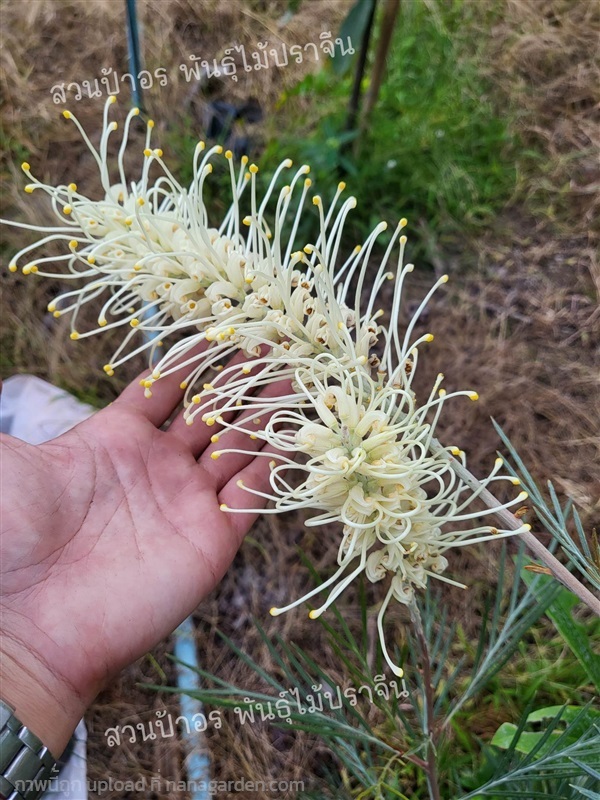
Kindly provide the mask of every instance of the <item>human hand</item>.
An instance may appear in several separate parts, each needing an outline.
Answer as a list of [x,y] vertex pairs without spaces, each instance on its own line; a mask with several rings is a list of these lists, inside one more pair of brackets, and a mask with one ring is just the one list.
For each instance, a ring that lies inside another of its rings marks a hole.
[[[166,430],[160,430],[183,399],[178,372],[154,383],[152,398],[146,399],[137,379],[115,402],[55,440],[35,447],[9,436],[2,436],[1,600],[2,698],[16,708],[17,715],[58,757],[85,710],[108,680],[170,633],[214,587],[228,567],[257,513],[229,514],[220,510],[220,504],[259,509],[261,499],[238,488],[238,479],[263,492],[268,488],[269,458],[225,453],[216,461],[210,454],[223,447],[259,450],[263,444],[231,429],[224,433],[218,446],[210,441],[220,426],[187,425],[180,410]],[[264,391],[273,397],[286,389],[275,383]]]

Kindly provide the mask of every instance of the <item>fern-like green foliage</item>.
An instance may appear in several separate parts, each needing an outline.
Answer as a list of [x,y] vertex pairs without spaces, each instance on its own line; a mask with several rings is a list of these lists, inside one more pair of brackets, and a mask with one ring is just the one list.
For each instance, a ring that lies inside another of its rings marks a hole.
[[[441,590],[426,593],[412,613],[417,615],[407,626],[404,644],[395,655],[405,666],[407,695],[380,692],[368,662],[366,598],[359,600],[364,612],[358,632],[350,630],[342,612],[334,607],[332,616],[319,619],[337,662],[343,664],[348,686],[360,687],[358,699],[339,693],[339,708],[330,708],[322,697],[335,694],[335,678],[319,662],[319,657],[276,635],[271,637],[256,623],[274,667],[267,670],[222,633],[224,645],[254,673],[253,691],[200,669],[203,688],[193,694],[206,705],[226,709],[241,720],[266,720],[274,726],[305,731],[326,741],[340,769],[327,775],[306,797],[363,798],[432,798],[425,776],[432,746],[437,760],[437,777],[442,797],[470,798],[543,797],[575,798],[592,796],[595,772],[600,766],[600,714],[589,707],[526,708],[519,722],[505,721],[490,742],[480,742],[479,767],[468,769],[474,754],[465,752],[457,723],[475,712],[477,700],[508,661],[515,656],[523,639],[545,614],[570,602],[567,591],[549,577],[525,571],[527,560],[522,548],[512,560],[504,547],[499,563],[497,585],[484,609],[478,644],[456,656],[461,630],[447,616]],[[297,703],[289,714],[279,715],[277,702],[289,697],[290,688],[296,692]],[[424,674],[430,674],[430,687],[426,685]],[[314,702],[320,691],[321,702]]]
[[[588,538],[584,530],[578,512],[570,499],[562,506],[552,482],[548,481],[548,490],[551,506],[545,499],[519,455],[515,447],[499,425],[493,420],[496,430],[506,448],[512,463],[507,463],[509,472],[520,479],[524,488],[529,494],[529,499],[541,523],[567,557],[575,570],[579,573],[600,593],[600,548],[597,535],[594,531]],[[574,528],[574,533],[570,532],[570,527]]]

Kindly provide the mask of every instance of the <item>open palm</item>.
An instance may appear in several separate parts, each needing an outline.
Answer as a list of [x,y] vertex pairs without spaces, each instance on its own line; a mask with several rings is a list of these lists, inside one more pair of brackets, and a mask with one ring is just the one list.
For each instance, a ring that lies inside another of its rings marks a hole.
[[209,440],[216,431],[199,421],[187,427],[180,412],[166,430],[160,430],[181,400],[180,379],[175,376],[159,380],[149,401],[136,380],[117,401],[56,440],[36,447],[7,436],[2,438],[2,586],[1,590],[3,649],[24,675],[29,673],[51,693],[77,697],[75,715],[90,702],[106,680],[169,634],[215,585],[227,569],[256,513],[228,514],[220,510],[220,503],[247,508],[259,507],[260,499],[237,488],[238,479],[260,490],[268,483],[268,458],[227,454],[214,461],[210,455],[217,447],[262,446],[239,433],[227,431],[218,446]]

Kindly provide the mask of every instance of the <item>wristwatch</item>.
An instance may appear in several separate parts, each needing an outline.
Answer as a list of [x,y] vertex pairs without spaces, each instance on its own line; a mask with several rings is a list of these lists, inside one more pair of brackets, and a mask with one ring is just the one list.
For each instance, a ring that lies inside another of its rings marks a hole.
[[25,726],[15,716],[15,710],[0,699],[0,796],[8,800],[37,800],[48,787],[51,779],[57,775],[56,761],[46,746]]

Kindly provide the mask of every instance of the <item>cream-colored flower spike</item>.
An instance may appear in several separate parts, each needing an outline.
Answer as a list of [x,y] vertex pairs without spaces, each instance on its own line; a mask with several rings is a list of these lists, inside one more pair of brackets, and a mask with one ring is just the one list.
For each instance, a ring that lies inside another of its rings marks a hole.
[[[516,482],[512,477],[500,474],[502,460],[497,458],[493,470],[474,492],[453,472],[447,453],[458,456],[465,463],[465,455],[455,447],[434,455],[429,451],[435,427],[446,401],[461,395],[476,400],[476,394],[467,390],[447,394],[441,387],[443,376],[439,375],[427,401],[419,406],[410,387],[418,352],[414,351],[391,376],[375,380],[365,371],[347,372],[333,356],[318,356],[310,366],[298,369],[297,379],[304,391],[304,405],[295,410],[280,410],[273,414],[262,437],[281,454],[271,461],[271,493],[263,493],[243,485],[243,489],[274,502],[265,513],[278,513],[294,509],[315,509],[319,512],[305,523],[308,527],[338,522],[343,530],[337,556],[338,570],[325,582],[287,606],[270,610],[275,615],[285,612],[327,588],[331,591],[323,605],[309,613],[313,619],[319,616],[361,572],[373,583],[392,577],[377,620],[383,653],[392,670],[399,676],[403,671],[391,660],[385,642],[382,620],[391,598],[408,604],[417,588],[424,589],[430,576],[458,586],[463,586],[442,574],[449,565],[444,554],[451,548],[512,535],[520,531],[500,530],[477,520],[524,501],[526,493],[495,509],[480,509],[474,504],[481,491],[495,481]],[[294,458],[299,451],[305,457],[300,464]],[[404,368],[411,364],[408,377]]]
[[[161,150],[150,148],[153,123],[148,123],[140,178],[128,181],[124,165],[130,127],[138,109],[129,112],[115,163],[109,163],[108,144],[118,124],[108,119],[114,96],[105,105],[103,130],[98,151],[70,111],[63,115],[75,123],[98,164],[104,195],[100,200],[89,199],[73,184],[53,187],[37,181],[26,163],[27,192],[46,191],[60,224],[56,227],[22,226],[42,233],[42,239],[18,252],[9,269],[77,281],[76,288],[59,296],[49,307],[56,316],[71,313],[72,339],[85,338],[110,328],[123,328],[124,339],[105,370],[109,374],[134,354],[148,349],[154,372],[144,383],[148,397],[154,381],[174,372],[181,373],[186,421],[237,429],[272,446],[257,454],[271,459],[270,493],[261,493],[246,485],[243,489],[272,501],[265,514],[309,507],[317,512],[306,524],[339,523],[341,531],[335,574],[303,597],[271,613],[280,614],[329,588],[327,600],[309,615],[315,619],[362,573],[372,582],[390,581],[377,620],[384,657],[396,675],[403,672],[388,655],[382,619],[392,599],[408,604],[431,577],[462,586],[444,575],[448,549],[526,531],[499,530],[478,520],[523,501],[525,493],[495,509],[483,509],[476,504],[482,489],[497,481],[519,482],[501,474],[501,459],[475,491],[455,475],[448,453],[466,462],[464,453],[455,447],[433,453],[430,447],[439,417],[448,400],[461,396],[476,400],[474,391],[445,392],[439,375],[426,402],[417,402],[412,386],[421,346],[433,340],[432,334],[415,335],[415,327],[432,294],[448,279],[445,275],[434,284],[400,334],[403,286],[414,266],[404,263],[404,218],[397,225],[377,269],[372,266],[373,247],[386,226],[383,222],[344,261],[340,256],[346,217],[357,202],[352,196],[341,203],[342,183],[327,211],[318,195],[311,200],[320,223],[317,241],[300,247],[297,238],[310,186],[307,166],[300,167],[286,184],[276,189],[292,162],[280,163],[260,200],[255,167],[245,157],[236,171],[230,151],[224,154],[231,182],[231,204],[218,224],[212,224],[204,200],[204,185],[223,149],[197,144],[190,187],[182,187],[167,169]],[[88,302],[100,308],[96,328],[78,330],[78,312]],[[290,394],[269,399],[260,397],[259,389],[282,379],[290,380]],[[226,412],[235,409],[265,414],[266,426],[261,431],[251,413],[244,423],[226,421]],[[60,257],[30,257],[51,242],[64,242],[67,252]],[[252,357],[251,363],[222,366],[239,349]],[[45,271],[50,262],[66,265],[66,272]],[[166,343],[158,362],[154,363],[157,341]],[[193,388],[211,375],[199,393]]]
[[[301,166],[278,191],[283,176],[293,165],[289,159],[279,164],[264,194],[259,199],[256,177],[259,169],[244,156],[236,172],[231,151],[223,153],[231,184],[231,204],[218,224],[212,224],[204,199],[205,182],[213,169],[212,159],[223,154],[220,145],[206,150],[203,141],[197,145],[193,160],[193,178],[189,187],[182,187],[168,170],[161,149],[151,149],[152,120],[148,122],[141,174],[135,181],[127,178],[124,163],[131,125],[139,109],[130,110],[114,164],[108,154],[110,139],[118,124],[108,118],[114,95],[106,103],[99,149],[95,148],[75,116],[69,110],[62,113],[77,126],[98,165],[104,196],[94,201],[81,193],[75,183],[53,187],[36,180],[28,163],[21,165],[30,182],[24,190],[47,192],[60,224],[54,227],[22,225],[5,220],[1,222],[40,231],[43,238],[18,252],[8,268],[15,272],[21,264],[23,273],[77,281],[75,288],[58,296],[48,307],[56,316],[71,314],[71,339],[82,339],[112,328],[122,328],[125,336],[105,369],[109,375],[131,356],[148,349],[154,370],[146,386],[148,396],[154,380],[173,371],[182,372],[182,382],[188,389],[189,422],[200,412],[191,401],[194,387],[211,367],[238,349],[258,357],[264,345],[275,348],[273,356],[311,356],[328,349],[349,360],[365,357],[378,325],[366,319],[354,344],[345,333],[356,326],[354,313],[343,304],[343,287],[334,284],[330,265],[336,265],[346,216],[357,203],[352,196],[339,205],[344,186],[342,182],[326,214],[319,197],[312,198],[321,223],[317,243],[294,250],[297,233],[311,183],[308,166]],[[95,328],[79,330],[78,321],[80,309],[89,302],[100,308]],[[350,275],[367,259],[374,237],[362,255],[356,247],[338,275]],[[64,242],[66,252],[59,257],[43,256],[38,251],[50,242]],[[168,346],[172,335],[178,340],[155,364],[155,350],[159,340]],[[272,360],[261,372],[268,380],[274,371]],[[46,271],[49,264],[62,264],[66,271]],[[198,344],[209,342],[209,349],[199,355]],[[236,376],[228,373],[219,379],[235,382]]]

